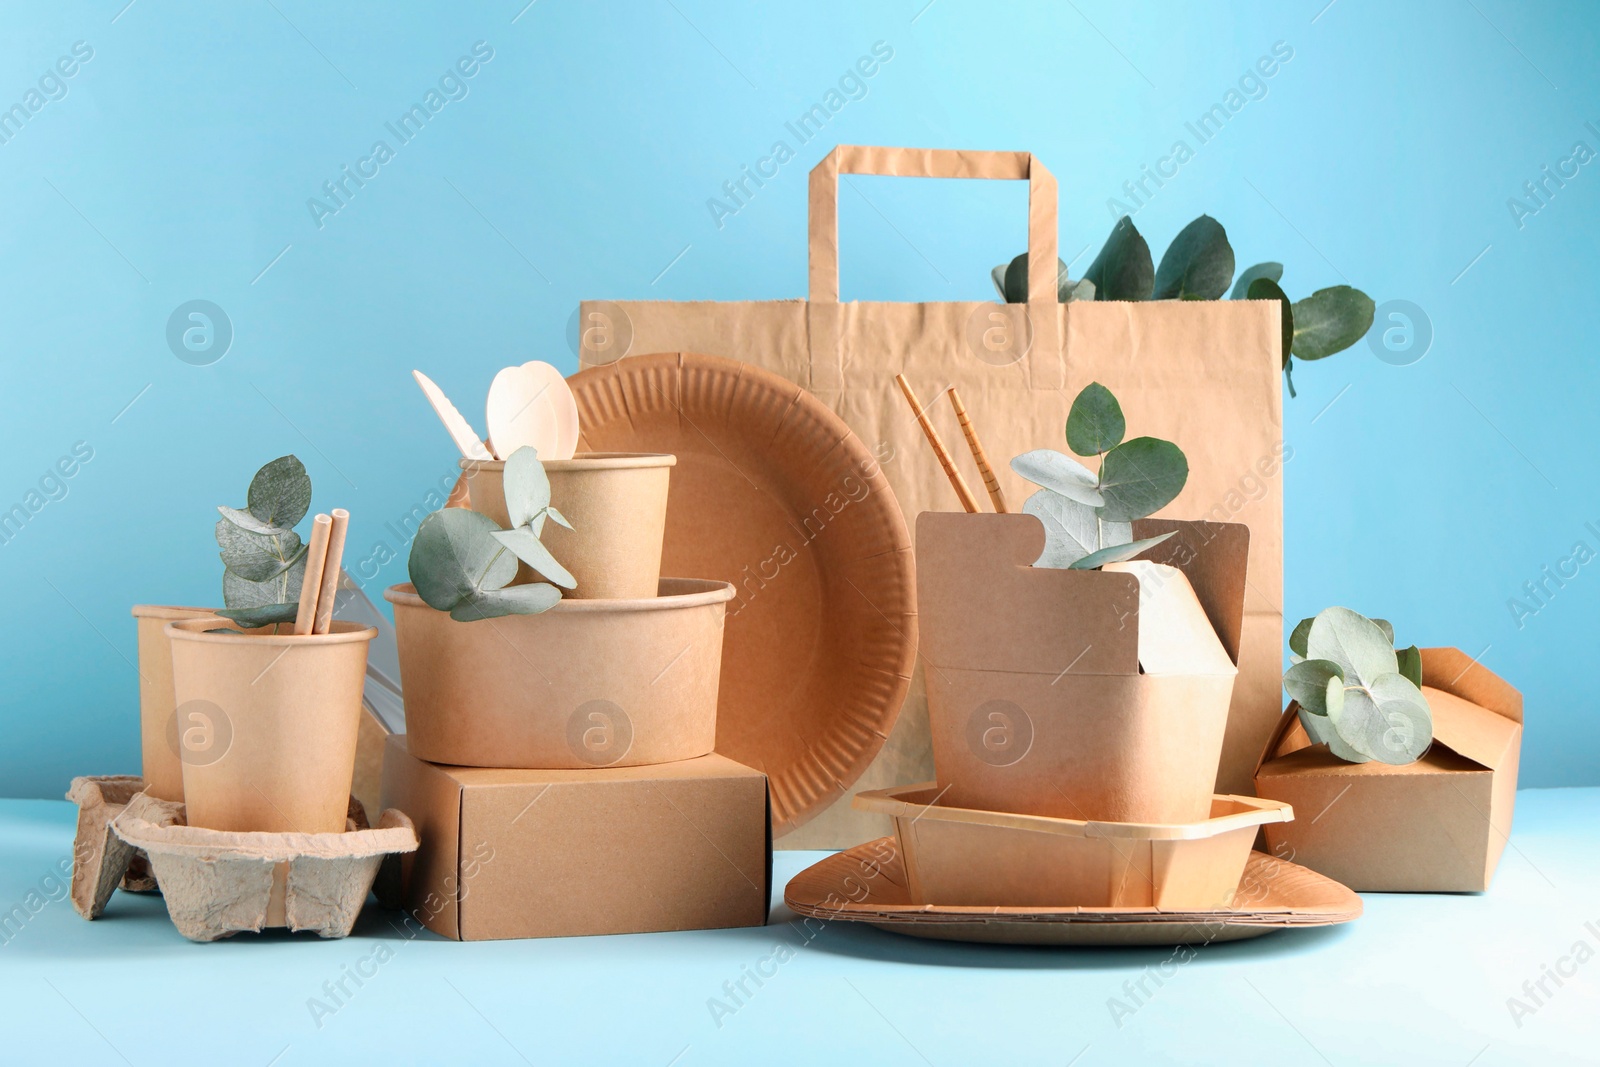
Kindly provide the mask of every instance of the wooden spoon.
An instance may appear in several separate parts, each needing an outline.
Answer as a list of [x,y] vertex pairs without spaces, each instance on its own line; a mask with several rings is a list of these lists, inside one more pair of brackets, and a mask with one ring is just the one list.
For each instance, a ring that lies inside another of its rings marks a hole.
[[532,361],[521,365],[502,369],[494,378],[487,402],[487,420],[491,448],[497,458],[506,459],[520,447],[530,446],[536,449],[541,460],[563,460],[573,458],[579,435],[579,416],[574,397],[566,381],[557,369],[547,363]]

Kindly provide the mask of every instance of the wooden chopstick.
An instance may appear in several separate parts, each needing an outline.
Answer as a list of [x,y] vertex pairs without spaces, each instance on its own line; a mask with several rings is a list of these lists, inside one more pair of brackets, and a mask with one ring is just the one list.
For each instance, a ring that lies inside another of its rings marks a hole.
[[306,564],[293,632],[297,635],[308,635],[313,633],[325,562],[333,520],[328,515],[319,514],[314,517],[311,536],[306,555]]
[[985,451],[956,388],[952,386],[946,392],[955,411],[957,418],[983,480],[996,513],[1007,513],[1008,509],[1003,491],[992,469]]
[[978,503],[963,477],[956,468],[953,460],[919,400],[903,374],[897,374],[895,378],[925,435],[939,460],[966,512],[975,513],[980,510]]
[[317,597],[314,634],[328,634],[330,630],[348,525],[349,513],[346,509],[334,508],[331,513],[331,524],[326,549],[326,559],[322,569],[319,593]]

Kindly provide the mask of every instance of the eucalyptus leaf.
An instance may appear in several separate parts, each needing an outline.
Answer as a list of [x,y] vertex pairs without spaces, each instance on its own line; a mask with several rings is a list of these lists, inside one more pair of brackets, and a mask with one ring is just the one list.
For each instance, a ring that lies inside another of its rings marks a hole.
[[1096,299],[1096,288],[1094,283],[1087,279],[1081,279],[1077,282],[1072,284],[1071,288],[1062,298],[1063,303],[1082,301],[1091,301]]
[[1140,301],[1149,299],[1153,289],[1155,272],[1148,245],[1128,216],[1121,216],[1104,245],[1083,277],[1094,284],[1096,300]]
[[557,561],[529,527],[521,527],[511,530],[494,530],[491,536],[550,582],[567,589],[575,588],[576,580],[566,568]]
[[[1012,260],[1004,269],[1003,280],[1000,285],[1002,295],[1007,303],[1023,303],[1027,302],[1028,282],[1028,254],[1024,252]],[[1059,302],[1066,302],[1071,288],[1067,265],[1058,258],[1057,264],[1057,297]]]
[[533,531],[535,535],[542,532],[543,513],[550,503],[551,495],[549,479],[535,448],[522,445],[505,462],[502,479],[503,492],[511,527],[516,528],[536,523]]
[[408,561],[408,570],[413,584],[424,601],[434,609],[449,611],[463,601],[504,587],[516,576],[517,558],[491,535],[500,529],[493,520],[479,513],[462,508],[444,508],[429,515],[423,520],[413,541]]
[[265,581],[251,581],[227,569],[223,575],[223,603],[228,608],[256,608],[288,603],[297,603],[300,597],[306,568],[305,556],[303,554],[281,573]]
[[1080,392],[1071,406],[1065,430],[1067,442],[1072,451],[1082,456],[1094,456],[1107,452],[1122,442],[1126,428],[1125,419],[1119,403],[1109,389],[1094,381]]
[[1241,273],[1235,282],[1231,295],[1231,299],[1258,299],[1248,295],[1250,286],[1257,278],[1264,278],[1276,283],[1281,282],[1284,266],[1280,263],[1270,261],[1253,265]]
[[1331,660],[1340,667],[1347,686],[1367,686],[1377,677],[1397,673],[1397,663],[1392,643],[1377,624],[1348,608],[1330,607],[1317,615],[1309,632],[1307,644],[1308,658]]
[[223,517],[216,523],[215,536],[221,550],[220,555],[226,569],[247,580],[258,582],[269,580],[286,570],[303,555],[306,549],[298,535],[290,529],[273,534],[259,534],[243,528]]
[[1222,225],[1209,215],[1201,215],[1183,228],[1168,247],[1155,273],[1153,299],[1218,300],[1228,291],[1235,270],[1235,256]]
[[1347,285],[1341,285],[1320,290],[1292,305],[1294,332],[1292,347],[1293,355],[1305,360],[1321,359],[1350,347],[1363,337],[1372,326],[1375,312],[1374,301],[1364,293]]
[[1314,618],[1308,617],[1300,621],[1294,628],[1289,638],[1289,646],[1292,652],[1303,658],[1308,654],[1307,642],[1311,628],[1314,622]]
[[288,531],[290,527],[277,525],[259,519],[248,511],[225,506],[218,506],[217,510],[222,517],[234,526],[249,532],[266,536],[277,535]]
[[1259,278],[1251,283],[1248,293],[1248,300],[1277,300],[1280,305],[1281,351],[1282,367],[1287,370],[1289,366],[1294,338],[1294,320],[1293,305],[1275,281],[1265,278]]
[[1106,453],[1100,472],[1099,488],[1106,501],[1101,516],[1109,521],[1126,522],[1151,515],[1170,502],[1182,491],[1188,475],[1188,463],[1183,453],[1174,443],[1150,437],[1141,437],[1124,442]]
[[994,267],[991,272],[991,279],[999,296],[1002,301],[1008,302],[1005,284],[1005,278],[1008,264],[1002,264]]
[[[250,607],[218,609],[217,614],[230,619],[242,627],[250,628],[294,622],[298,614],[298,603],[280,603]],[[205,632],[231,632],[225,630]]]
[[547,517],[561,526],[569,530],[575,529],[567,518],[557,509],[552,506],[547,508],[543,511]]
[[1338,734],[1350,747],[1373,759],[1389,764],[1400,765],[1413,762],[1426,750],[1432,739],[1431,713],[1421,692],[1399,673],[1377,676],[1368,688],[1346,685],[1341,703],[1329,706],[1329,718]]
[[1155,537],[1142,539],[1123,544],[1103,548],[1069,564],[1071,569],[1096,569],[1106,564],[1129,560],[1173,536],[1177,531],[1170,531]]
[[544,612],[561,601],[563,595],[555,586],[544,583],[534,583],[476,593],[463,600],[450,610],[451,618],[461,622],[472,622],[510,615],[530,615]]
[[[1353,749],[1341,739],[1329,716],[1313,714],[1303,707],[1300,710],[1300,720],[1313,744],[1326,744],[1335,757],[1351,763],[1362,763],[1369,762],[1369,757]],[[1342,696],[1342,687],[1338,691]]]
[[1394,629],[1392,625],[1388,620],[1380,618],[1374,618],[1370,620],[1384,633],[1386,639],[1392,647],[1394,644]]
[[1054,450],[1041,449],[1019,455],[1012,460],[1010,466],[1018,474],[1029,481],[1090,507],[1101,507],[1107,502],[1097,484],[1096,475],[1077,460]]
[[1327,715],[1327,696],[1330,680],[1336,680],[1342,685],[1344,680],[1341,668],[1333,661],[1308,659],[1295,664],[1284,674],[1283,683],[1286,692],[1304,708],[1318,715]]
[[1405,649],[1396,652],[1400,674],[1405,677],[1420,689],[1422,682],[1422,663],[1419,649],[1415,644]]
[[1044,527],[1046,536],[1045,549],[1032,566],[1051,568],[1067,568],[1077,561],[1100,548],[1101,532],[1095,509],[1047,489],[1042,489],[1028,498],[1023,507],[1023,513],[1035,516]]
[[287,528],[295,526],[309,510],[312,494],[311,480],[303,464],[292,454],[274,460],[260,468],[253,478],[248,491],[248,511],[264,524]]

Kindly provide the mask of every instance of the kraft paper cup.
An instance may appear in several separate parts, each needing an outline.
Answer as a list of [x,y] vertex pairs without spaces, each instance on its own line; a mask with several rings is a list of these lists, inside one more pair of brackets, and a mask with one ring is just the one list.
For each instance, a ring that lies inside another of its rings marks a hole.
[[651,765],[705,756],[715,745],[725,606],[735,593],[732,584],[709,580],[664,578],[653,596],[622,600],[564,600],[544,613],[462,622],[426,605],[409,584],[390,587],[384,596],[393,606],[406,708],[408,750],[419,759],[452,765],[528,769],[579,769]]
[[[219,618],[168,622],[185,802],[188,825],[234,832],[339,833],[345,826],[355,759],[368,647],[377,629],[335,619],[326,635],[274,634],[271,628],[243,631]],[[204,632],[220,628],[235,630],[233,634]]]
[[181,765],[172,728],[175,706],[170,642],[164,631],[169,621],[214,617],[214,609],[194,607],[135,605],[132,610],[137,629],[140,700],[142,771],[146,792],[158,799],[181,802],[183,798]]
[[[540,540],[576,579],[576,588],[565,592],[569,599],[628,599],[654,596],[660,575],[670,471],[677,457],[663,454],[593,452],[543,463],[551,485],[551,504],[574,526],[570,531],[554,522],[545,522]],[[472,508],[506,528],[510,524],[503,493],[504,461],[462,460]],[[520,568],[518,582],[533,580],[533,572],[524,565]]]

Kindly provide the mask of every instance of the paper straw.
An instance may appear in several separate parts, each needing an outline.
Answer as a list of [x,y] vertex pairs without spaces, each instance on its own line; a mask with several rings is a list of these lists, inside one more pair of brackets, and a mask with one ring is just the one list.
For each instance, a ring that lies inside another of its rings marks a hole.
[[953,460],[910,385],[902,374],[897,374],[895,378],[923,431],[941,464],[966,512],[975,514],[979,509],[977,501],[960,472],[956,469]]
[[332,521],[326,552],[326,560],[321,574],[320,593],[317,599],[314,634],[326,634],[330,632],[332,617],[347,531],[349,514],[345,509],[336,508],[331,511]]
[[306,553],[306,565],[294,628],[295,635],[307,635],[312,633],[322,584],[326,554],[333,520],[326,514],[319,514],[314,517],[310,541]]
[[992,469],[984,449],[956,388],[952,386],[948,389],[947,394],[955,411],[960,425],[981,475],[990,498],[997,513],[1006,513],[1008,510],[1003,492]]

